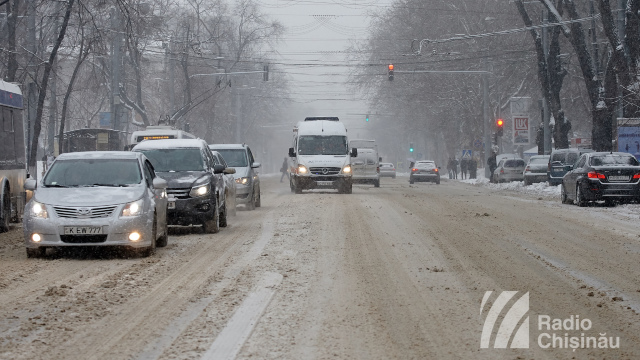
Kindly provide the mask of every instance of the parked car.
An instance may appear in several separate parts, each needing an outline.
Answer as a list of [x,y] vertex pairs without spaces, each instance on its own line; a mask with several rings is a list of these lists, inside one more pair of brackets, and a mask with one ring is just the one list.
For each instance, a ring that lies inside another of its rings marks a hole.
[[47,247],[100,246],[125,246],[147,257],[154,252],[156,247],[166,246],[168,241],[167,222],[167,181],[156,176],[152,163],[142,153],[120,152],[78,152],[61,154],[52,164],[39,184],[33,179],[26,179],[25,189],[33,191],[33,196],[26,206],[23,222],[27,258],[44,256]]
[[519,181],[523,181],[524,179],[523,173],[526,166],[525,160],[518,158],[503,158],[498,162],[497,167],[493,174],[494,178],[494,182],[502,182]]
[[564,176],[573,166],[581,155],[590,152],[594,151],[590,149],[576,148],[571,148],[567,149],[556,149],[551,152],[548,164],[547,173],[547,180],[549,184],[553,186],[560,185]]
[[395,179],[396,177],[396,170],[394,164],[390,163],[380,163],[380,177],[391,177]]
[[368,148],[358,148],[357,157],[352,158],[351,162],[352,172],[352,183],[358,183],[373,184],[375,188],[380,186],[380,178],[379,157],[376,149]]
[[256,162],[249,146],[242,144],[214,144],[209,145],[210,149],[217,151],[223,156],[228,166],[232,167],[236,171],[234,175],[236,184],[236,204],[241,204],[245,205],[247,209],[252,210],[261,206],[260,185],[260,180],[257,170],[262,165],[258,162]]
[[234,175],[236,171],[234,168],[229,167],[223,157],[220,153],[216,151],[212,151],[214,161],[214,165],[219,163],[225,167],[224,174],[225,186],[226,192],[225,197],[229,204],[227,208],[230,215],[235,216],[236,214],[236,184]]
[[225,185],[223,175],[225,167],[221,164],[216,165],[210,150],[205,141],[198,139],[171,139],[165,140],[144,141],[135,146],[132,151],[144,153],[149,159],[159,175],[168,181],[168,225],[195,226],[201,225],[206,233],[217,233],[221,227],[227,227],[227,206]]
[[593,201],[604,200],[609,206],[616,201],[640,201],[640,162],[631,154],[619,152],[591,152],[581,155],[573,168],[567,172],[562,181],[561,188],[561,200],[563,204],[574,202],[579,206],[586,206],[588,202]]
[[524,182],[525,187],[532,184],[532,183],[543,182],[547,181],[547,171],[550,155],[533,155],[529,160],[526,166],[523,174]]
[[433,182],[440,185],[440,175],[439,168],[434,161],[428,160],[422,160],[416,162],[411,170],[410,177],[410,184],[414,184],[415,181],[422,182]]

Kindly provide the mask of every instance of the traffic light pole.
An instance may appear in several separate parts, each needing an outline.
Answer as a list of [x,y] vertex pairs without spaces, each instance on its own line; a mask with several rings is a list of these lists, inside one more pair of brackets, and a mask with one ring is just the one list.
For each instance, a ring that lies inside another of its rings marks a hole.
[[488,81],[489,83],[488,75],[489,73],[488,62],[484,59],[486,70],[482,75],[483,97],[483,116],[484,148],[484,161],[483,163],[485,171],[485,178],[489,179],[491,174],[488,164],[488,160],[491,153],[491,138],[490,134],[491,132],[489,122],[490,124],[489,113],[489,98]]

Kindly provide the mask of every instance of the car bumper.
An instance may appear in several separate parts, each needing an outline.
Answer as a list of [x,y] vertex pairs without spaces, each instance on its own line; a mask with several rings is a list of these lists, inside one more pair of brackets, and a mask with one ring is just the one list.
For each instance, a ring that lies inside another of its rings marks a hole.
[[640,184],[603,183],[592,181],[585,183],[583,183],[581,189],[586,199],[593,201],[611,199],[625,199],[640,200]]
[[557,174],[549,173],[547,176],[547,181],[548,181],[550,185],[560,185],[564,176],[564,174]]
[[547,174],[545,173],[525,173],[524,175],[524,179],[529,182],[534,183],[539,182],[543,182],[547,181]]
[[[116,218],[112,217],[101,219],[77,219],[57,218],[42,219],[29,216],[25,216],[23,222],[23,230],[26,248],[52,247],[95,246],[111,246],[148,247],[156,239],[152,239],[153,219],[148,217]],[[86,226],[101,227],[103,234],[93,235],[65,235],[65,226],[81,227]],[[141,238],[137,241],[129,241],[129,234],[135,231],[141,234]],[[40,235],[41,241],[35,242],[31,239],[34,232]]]
[[335,189],[337,190],[350,185],[354,182],[352,176],[331,175],[329,176],[308,176],[310,177],[302,176],[292,176],[293,180],[297,188],[304,190],[315,189]]
[[415,181],[436,181],[440,179],[440,175],[438,174],[411,174],[410,176],[410,180]]
[[184,226],[195,225],[199,225],[214,218],[216,202],[212,199],[205,197],[200,198],[175,199],[175,209],[167,209],[167,219],[168,225],[179,225]]
[[380,177],[394,177],[396,176],[396,172],[389,172],[381,171],[380,173]]
[[380,180],[380,175],[366,176],[368,175],[355,175],[355,173],[352,177],[352,183],[374,183]]
[[498,177],[497,177],[499,181],[523,181],[524,177],[522,173],[501,173],[503,174],[498,174]]
[[246,205],[250,200],[251,191],[253,184],[249,184],[251,185],[236,185],[236,204],[241,205]]

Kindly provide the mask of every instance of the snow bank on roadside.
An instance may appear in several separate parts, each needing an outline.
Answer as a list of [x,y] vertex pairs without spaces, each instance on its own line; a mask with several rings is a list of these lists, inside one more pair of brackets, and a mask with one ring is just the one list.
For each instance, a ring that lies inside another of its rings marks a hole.
[[460,182],[477,186],[483,186],[498,191],[503,191],[505,190],[518,192],[540,197],[549,198],[553,198],[560,199],[560,185],[556,186],[549,186],[546,182],[536,183],[525,187],[523,181],[518,181],[494,184],[490,183],[488,179],[484,177],[484,169],[478,169],[478,179],[472,179],[462,180],[458,179],[453,181],[460,181]]

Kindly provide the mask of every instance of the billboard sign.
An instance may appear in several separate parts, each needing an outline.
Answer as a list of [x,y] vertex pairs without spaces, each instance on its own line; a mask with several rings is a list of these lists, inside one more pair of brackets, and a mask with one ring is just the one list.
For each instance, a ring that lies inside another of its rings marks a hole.
[[524,115],[513,115],[513,145],[530,145],[530,138],[529,117]]

